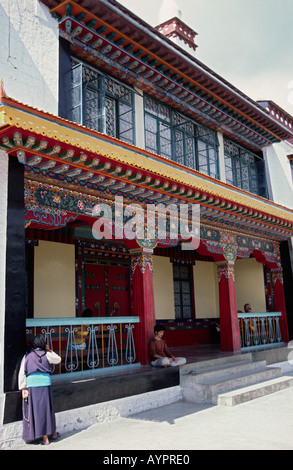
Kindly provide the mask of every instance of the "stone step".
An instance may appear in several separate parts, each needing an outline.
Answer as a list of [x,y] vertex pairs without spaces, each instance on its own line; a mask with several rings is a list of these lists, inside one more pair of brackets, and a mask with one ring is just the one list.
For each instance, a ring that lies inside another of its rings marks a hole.
[[183,396],[185,400],[195,403],[205,403],[226,406],[234,406],[247,401],[276,392],[285,388],[293,386],[293,377],[284,377],[282,373],[282,368],[276,364],[273,366],[268,366],[265,358],[260,356],[259,360],[250,353],[206,360],[188,364],[180,367],[180,384]]
[[184,376],[184,384],[193,383],[206,383],[210,380],[215,381],[224,377],[225,378],[228,374],[230,377],[237,376],[247,373],[249,374],[255,370],[260,369],[266,369],[266,361],[244,362],[234,362],[230,364],[226,364],[225,367],[209,367],[205,369],[196,369],[186,373],[182,373]]
[[185,400],[195,403],[203,403],[218,404],[218,395],[234,390],[252,385],[279,377],[283,374],[281,368],[273,368],[261,367],[250,370],[241,370],[237,375],[236,373],[230,374],[228,369],[220,378],[218,375],[213,376],[211,375],[201,379],[200,383],[192,380],[192,376],[183,376],[180,384],[182,389],[183,396]]
[[196,371],[197,372],[208,369],[213,368],[222,368],[230,365],[234,363],[252,362],[252,353],[247,353],[243,354],[236,354],[233,356],[222,357],[208,360],[198,361],[195,363],[190,363],[180,366],[180,373],[183,374]]
[[221,406],[233,406],[241,404],[248,401],[268,395],[293,386],[293,377],[283,376],[267,381],[252,385],[252,386],[242,388],[235,390],[230,391],[223,394],[218,395],[217,400],[217,404]]

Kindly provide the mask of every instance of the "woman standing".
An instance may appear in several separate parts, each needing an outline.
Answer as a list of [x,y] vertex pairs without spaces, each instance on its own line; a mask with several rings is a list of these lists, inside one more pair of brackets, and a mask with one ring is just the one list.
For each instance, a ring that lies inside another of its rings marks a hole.
[[56,430],[56,423],[53,405],[53,397],[51,385],[51,371],[50,364],[60,364],[61,358],[46,345],[45,339],[42,335],[38,335],[31,341],[31,352],[24,357],[21,364],[19,374],[19,389],[22,390],[23,406],[23,437],[24,441],[32,441],[41,439],[41,444],[49,445],[49,435],[52,440],[56,440],[60,435]]

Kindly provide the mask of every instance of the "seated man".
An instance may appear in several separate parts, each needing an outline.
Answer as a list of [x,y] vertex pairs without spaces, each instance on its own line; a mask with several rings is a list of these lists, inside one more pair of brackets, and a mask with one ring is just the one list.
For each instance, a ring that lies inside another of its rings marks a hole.
[[246,303],[244,306],[244,312],[247,313],[252,313],[252,311],[251,307],[249,303]]
[[[252,313],[252,311],[251,307],[249,303],[246,303],[244,306],[244,312],[247,313]],[[254,323],[252,318],[250,318],[249,322],[249,326],[251,333],[252,335],[254,331]]]
[[176,358],[169,350],[165,341],[163,337],[165,329],[163,325],[156,325],[154,328],[154,338],[150,342],[150,347],[151,365],[155,367],[162,367],[177,366],[182,365],[186,363],[186,358]]

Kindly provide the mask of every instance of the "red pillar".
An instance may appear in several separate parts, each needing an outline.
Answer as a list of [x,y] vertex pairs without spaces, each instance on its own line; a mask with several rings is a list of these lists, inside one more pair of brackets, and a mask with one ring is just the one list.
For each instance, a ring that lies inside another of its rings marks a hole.
[[226,261],[217,263],[219,288],[220,325],[221,349],[222,351],[233,352],[237,352],[241,351],[241,347],[239,325],[237,312],[237,308],[234,273],[234,261]]
[[282,268],[276,268],[271,270],[272,276],[272,284],[274,299],[274,308],[276,312],[281,312],[282,316],[280,319],[280,326],[282,337],[282,342],[288,343],[289,341],[288,325],[287,320],[287,316],[285,299],[283,281],[283,272]]
[[140,317],[140,323],[136,325],[134,334],[136,350],[138,359],[141,364],[145,365],[150,363],[149,352],[149,342],[153,336],[154,327],[156,323],[155,314],[153,280],[153,263],[152,254],[141,249],[132,251],[131,269],[132,277],[132,291],[133,315]]

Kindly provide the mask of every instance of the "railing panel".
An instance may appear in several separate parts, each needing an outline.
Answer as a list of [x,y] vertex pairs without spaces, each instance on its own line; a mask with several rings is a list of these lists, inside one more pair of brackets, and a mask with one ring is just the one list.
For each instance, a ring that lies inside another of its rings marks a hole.
[[280,322],[281,312],[270,312],[266,313],[238,313],[241,347],[244,349],[258,348],[273,345],[277,345],[282,342],[282,338],[279,320]]
[[134,337],[134,330],[139,322],[139,317],[108,317],[100,318],[73,318],[27,319],[26,326],[27,343],[37,334],[41,334],[46,338],[46,342],[62,359],[61,364],[52,367],[52,374],[63,374],[88,370],[94,370],[108,368],[113,368],[119,366],[128,366],[136,363],[136,353]]

